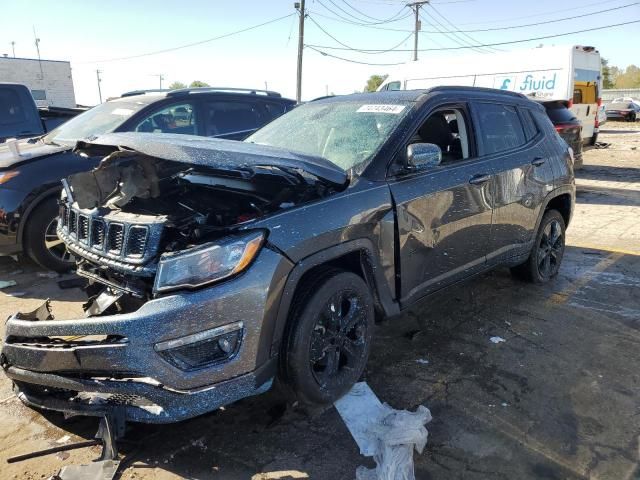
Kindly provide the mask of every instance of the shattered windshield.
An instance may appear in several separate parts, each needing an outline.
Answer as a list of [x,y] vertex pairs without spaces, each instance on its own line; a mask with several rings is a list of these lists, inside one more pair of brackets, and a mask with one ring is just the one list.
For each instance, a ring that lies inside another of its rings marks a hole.
[[356,165],[369,161],[387,139],[393,130],[410,110],[410,102],[397,102],[393,104],[374,104],[361,101],[344,101],[344,102],[310,103],[299,107],[262,128],[244,141],[282,148],[325,158],[347,171]]
[[112,132],[134,114],[145,106],[145,103],[116,101],[103,103],[71,119],[50,132],[49,134],[44,137],[44,142],[51,144],[66,144],[73,145],[79,140],[85,140],[98,135]]

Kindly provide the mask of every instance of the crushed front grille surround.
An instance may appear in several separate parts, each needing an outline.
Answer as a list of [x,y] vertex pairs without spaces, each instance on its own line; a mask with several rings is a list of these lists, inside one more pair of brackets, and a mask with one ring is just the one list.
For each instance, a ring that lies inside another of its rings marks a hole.
[[143,265],[155,257],[157,253],[166,218],[162,216],[141,215],[117,211],[101,211],[97,209],[83,210],[65,203],[60,208],[61,220],[58,224],[58,234],[74,254],[86,257],[93,261],[102,257],[124,264]]

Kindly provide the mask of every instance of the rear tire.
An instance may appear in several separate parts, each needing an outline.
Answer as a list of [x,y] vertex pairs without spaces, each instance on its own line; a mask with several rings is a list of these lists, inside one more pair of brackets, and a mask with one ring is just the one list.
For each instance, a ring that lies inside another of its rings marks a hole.
[[537,233],[533,248],[528,259],[520,265],[511,268],[511,271],[514,276],[523,280],[538,284],[546,283],[557,275],[563,258],[565,247],[565,224],[562,215],[556,210],[549,210],[544,215]]
[[366,283],[357,274],[332,269],[324,272],[302,287],[296,296],[290,313],[289,324],[283,344],[280,379],[302,405],[330,404],[345,394],[362,375],[368,359],[374,327],[374,311],[372,295]]
[[71,270],[75,265],[74,260],[70,253],[67,251],[65,246],[57,236],[56,231],[58,211],[58,206],[55,198],[46,199],[36,206],[32,214],[28,217],[24,232],[24,247],[26,252],[30,258],[42,267],[62,273]]

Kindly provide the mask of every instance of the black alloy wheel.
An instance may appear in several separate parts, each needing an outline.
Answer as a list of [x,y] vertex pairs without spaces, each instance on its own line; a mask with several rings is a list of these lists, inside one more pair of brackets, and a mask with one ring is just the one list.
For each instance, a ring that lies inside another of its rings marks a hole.
[[558,274],[564,253],[565,247],[565,222],[563,216],[556,210],[548,210],[544,215],[542,219],[534,241],[534,246],[527,260],[521,264],[511,268],[511,271],[514,276],[523,280],[539,284],[546,283]]
[[327,301],[324,308],[317,317],[310,341],[310,366],[313,376],[320,387],[325,388],[329,387],[332,383],[339,382],[341,377],[350,370],[357,369],[364,355],[367,344],[365,336],[367,329],[367,313],[362,306],[362,301],[355,291],[345,290],[337,293]]
[[555,276],[558,272],[564,251],[564,241],[563,228],[556,218],[546,224],[539,242],[537,252],[536,251],[538,269],[540,276],[547,279]]
[[288,393],[303,405],[331,404],[349,390],[359,379],[364,371],[368,358],[374,327],[374,311],[372,294],[366,282],[355,273],[326,268],[307,279],[298,289],[294,298],[281,351],[279,380],[287,387]]

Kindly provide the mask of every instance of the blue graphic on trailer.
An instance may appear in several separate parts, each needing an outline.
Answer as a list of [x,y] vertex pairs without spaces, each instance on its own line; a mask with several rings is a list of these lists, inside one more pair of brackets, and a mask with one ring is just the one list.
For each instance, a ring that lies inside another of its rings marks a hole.
[[509,88],[509,84],[511,83],[512,79],[510,78],[504,78],[502,84],[500,87],[501,90],[508,90]]
[[521,84],[519,88],[520,91],[529,91],[552,90],[555,88],[557,74],[553,73],[553,78],[548,79],[545,75],[537,78],[531,74],[527,74]]

